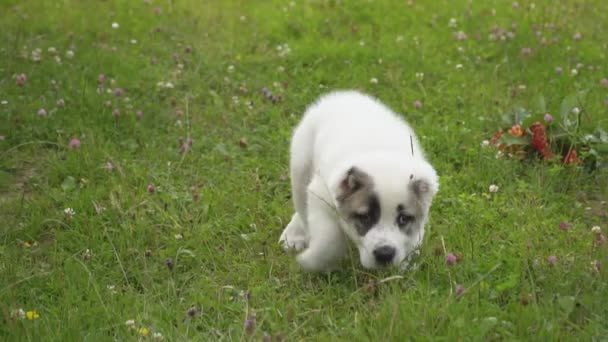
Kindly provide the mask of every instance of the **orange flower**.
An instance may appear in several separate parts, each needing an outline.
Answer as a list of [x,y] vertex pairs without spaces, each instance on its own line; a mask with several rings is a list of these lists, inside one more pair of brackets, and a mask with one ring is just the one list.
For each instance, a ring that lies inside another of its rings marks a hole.
[[492,145],[496,145],[502,136],[503,132],[501,128],[497,133],[494,134],[490,141],[490,142]]
[[567,165],[581,163],[582,161],[581,159],[577,157],[577,153],[575,149],[571,149],[564,158],[563,161],[563,163]]
[[515,137],[520,137],[524,135],[524,132],[519,124],[516,125],[514,125],[510,130],[509,128],[508,133]]

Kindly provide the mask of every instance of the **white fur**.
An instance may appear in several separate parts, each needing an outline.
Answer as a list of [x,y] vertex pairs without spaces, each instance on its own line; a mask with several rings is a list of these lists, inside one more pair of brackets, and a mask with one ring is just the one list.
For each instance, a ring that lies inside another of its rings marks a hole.
[[[308,108],[292,137],[290,169],[295,213],[279,239],[284,249],[300,252],[296,259],[305,270],[320,271],[333,269],[344,254],[349,239],[357,246],[362,266],[371,269],[379,266],[374,257],[373,250],[380,246],[389,245],[397,251],[391,265],[403,266],[420,245],[424,236],[424,226],[433,197],[438,190],[438,178],[434,169],[426,160],[415,133],[406,122],[377,100],[356,91],[337,91],[324,96]],[[354,166],[371,176],[380,203],[381,215],[377,224],[363,236],[337,212],[341,181],[345,179],[346,172]],[[413,225],[414,234],[408,235],[395,224],[395,208],[402,203],[408,212],[416,214],[418,218]],[[411,186],[414,180],[422,180],[426,186],[417,197]]]

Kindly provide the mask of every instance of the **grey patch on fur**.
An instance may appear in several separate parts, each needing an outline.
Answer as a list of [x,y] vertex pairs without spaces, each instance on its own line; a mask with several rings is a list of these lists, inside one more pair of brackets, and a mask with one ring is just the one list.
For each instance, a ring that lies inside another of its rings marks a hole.
[[361,236],[365,235],[380,219],[381,210],[378,197],[374,190],[374,185],[372,179],[369,175],[353,166],[347,173],[340,185],[340,192],[337,197],[340,213],[348,222],[354,225]]

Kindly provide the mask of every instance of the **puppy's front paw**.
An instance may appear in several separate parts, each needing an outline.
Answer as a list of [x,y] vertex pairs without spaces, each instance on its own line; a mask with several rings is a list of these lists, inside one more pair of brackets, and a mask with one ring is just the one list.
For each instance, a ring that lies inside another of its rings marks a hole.
[[286,252],[294,252],[298,253],[306,249],[308,244],[306,236],[297,229],[289,226],[285,228],[279,240],[280,247]]

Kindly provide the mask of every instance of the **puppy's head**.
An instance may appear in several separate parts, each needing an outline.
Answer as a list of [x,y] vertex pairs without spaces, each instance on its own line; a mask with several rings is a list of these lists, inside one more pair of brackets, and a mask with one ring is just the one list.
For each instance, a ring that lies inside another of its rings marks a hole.
[[424,227],[432,200],[438,189],[438,180],[434,169],[425,160],[410,160],[406,163],[378,160],[371,160],[350,168],[340,176],[334,187],[337,205],[343,227],[350,238],[358,247],[361,264],[369,269],[402,264],[421,244],[424,234]]

